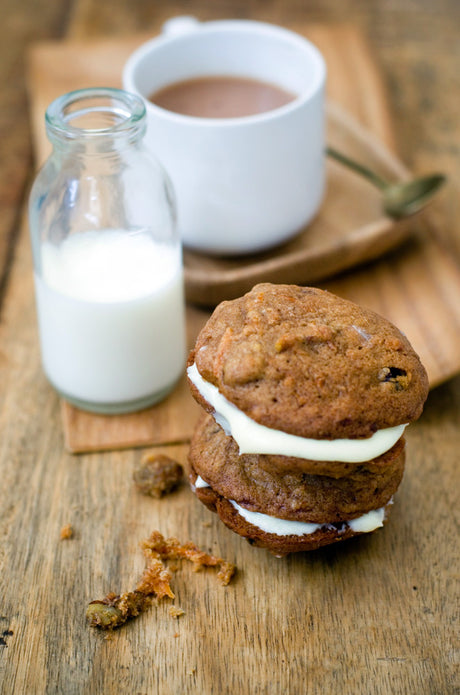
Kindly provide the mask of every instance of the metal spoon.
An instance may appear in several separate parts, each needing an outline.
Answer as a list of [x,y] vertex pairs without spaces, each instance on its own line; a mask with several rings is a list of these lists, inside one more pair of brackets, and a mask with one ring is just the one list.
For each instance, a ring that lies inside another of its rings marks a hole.
[[428,175],[411,181],[394,183],[386,181],[365,166],[353,160],[331,147],[327,147],[326,151],[329,156],[361,175],[376,187],[381,190],[384,210],[390,217],[399,218],[411,215],[423,208],[444,182],[447,178],[441,174]]

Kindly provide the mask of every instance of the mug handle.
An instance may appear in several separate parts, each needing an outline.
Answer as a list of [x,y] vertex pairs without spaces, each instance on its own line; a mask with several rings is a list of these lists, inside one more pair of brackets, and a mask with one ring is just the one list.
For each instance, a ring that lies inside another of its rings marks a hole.
[[201,26],[201,22],[196,18],[192,16],[185,16],[180,16],[174,17],[166,21],[162,26],[162,35],[169,37],[178,36],[186,34],[196,30]]

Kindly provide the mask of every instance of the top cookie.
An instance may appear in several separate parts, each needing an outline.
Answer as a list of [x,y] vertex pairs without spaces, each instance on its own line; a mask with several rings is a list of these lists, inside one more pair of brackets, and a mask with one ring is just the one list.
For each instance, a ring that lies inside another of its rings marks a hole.
[[[406,337],[392,324],[377,314],[325,291],[314,288],[264,283],[255,286],[249,293],[235,300],[222,302],[216,309],[201,332],[189,357],[189,365],[195,364],[202,378],[217,387],[223,396],[257,423],[291,434],[314,439],[367,438],[378,430],[411,422],[420,416],[428,391],[428,380],[425,370]],[[212,409],[192,384],[193,395],[208,410]]]

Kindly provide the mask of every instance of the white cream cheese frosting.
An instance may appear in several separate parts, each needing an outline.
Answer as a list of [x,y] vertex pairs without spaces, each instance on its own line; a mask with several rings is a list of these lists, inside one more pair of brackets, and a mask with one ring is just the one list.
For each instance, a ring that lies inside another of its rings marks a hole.
[[201,476],[197,476],[196,480],[194,484],[194,487],[198,489],[201,488],[205,488],[210,487],[208,483],[201,478]]
[[265,454],[289,456],[319,461],[335,461],[357,463],[371,460],[391,449],[403,434],[406,424],[379,430],[367,439],[346,439],[324,440],[300,437],[267,427],[254,421],[225,398],[219,391],[217,387],[203,379],[194,363],[187,370],[188,377],[203,397],[213,407],[215,420],[238,444],[240,454]]
[[[258,512],[254,512],[241,507],[236,501],[228,500],[237,511],[247,522],[265,532],[279,536],[285,536],[294,535],[299,536],[312,534],[322,528],[328,529],[336,527],[331,524],[323,524],[303,522],[281,519]],[[381,507],[354,519],[344,522],[344,526],[349,528],[356,533],[366,533],[371,532],[382,526],[385,518],[385,507]],[[195,482],[195,488],[205,488],[210,486],[199,475]],[[388,504],[392,503],[391,499]]]
[[[280,519],[263,514],[259,512],[252,512],[238,505],[235,501],[229,500],[232,505],[247,522],[267,533],[283,536],[296,535],[298,536],[311,534],[322,528],[336,528],[329,524],[319,524]],[[383,526],[383,522],[385,517],[385,508],[383,508],[371,511],[357,518],[344,522],[344,525],[349,527],[352,531],[364,533],[369,532]]]

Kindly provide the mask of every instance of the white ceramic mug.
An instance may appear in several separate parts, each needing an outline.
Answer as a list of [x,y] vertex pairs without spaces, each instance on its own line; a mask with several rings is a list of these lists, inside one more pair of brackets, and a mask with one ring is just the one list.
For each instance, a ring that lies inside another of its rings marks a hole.
[[[258,252],[286,241],[307,224],[317,212],[322,200],[324,188],[324,113],[325,63],[319,51],[307,40],[286,29],[256,21],[230,20],[201,23],[193,19],[178,18],[166,23],[163,35],[148,42],[135,51],[128,60],[123,71],[123,87],[146,99],[148,119],[146,144],[163,164],[171,177],[177,198],[179,231],[186,247],[206,253],[225,255]],[[167,111],[148,101],[148,97],[166,85],[191,78],[212,75],[229,75],[251,78],[274,84],[298,96],[285,106],[260,114],[234,118],[198,118]]]

